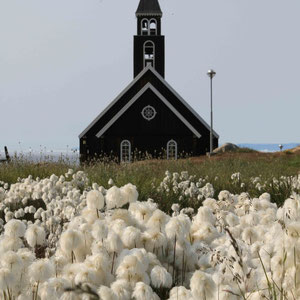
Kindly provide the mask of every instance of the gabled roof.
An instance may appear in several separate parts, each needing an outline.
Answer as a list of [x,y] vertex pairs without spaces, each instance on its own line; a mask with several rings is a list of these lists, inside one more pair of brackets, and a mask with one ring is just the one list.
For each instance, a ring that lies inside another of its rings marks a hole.
[[140,2],[138,8],[136,12],[136,16],[162,16],[162,13],[158,0],[140,0]]
[[102,128],[101,129],[96,135],[99,139],[120,117],[143,95],[149,88],[170,110],[193,132],[199,139],[201,135],[190,123],[186,118],[184,118],[182,114],[160,93],[151,83],[147,83],[126,105]]
[[[108,113],[110,113],[118,103],[119,100],[145,75],[149,71],[176,97],[185,108],[205,127],[210,131],[210,127],[185,100],[175,91],[157,71],[150,65],[146,66],[126,88],[106,107],[78,137],[81,138],[88,133],[89,130],[93,128],[94,125],[103,117]],[[190,124],[190,128],[196,136],[201,137],[201,135],[195,128],[195,127]],[[114,119],[121,111],[126,111],[125,105],[110,119]],[[219,135],[213,130],[214,137],[219,138]],[[191,128],[192,126],[196,130],[198,134],[195,133]],[[101,131],[97,132],[97,136],[101,136],[100,132],[103,130],[101,128]],[[143,91],[141,90],[137,95]],[[108,121],[107,124],[103,128],[109,123]],[[163,99],[159,97],[161,100]]]

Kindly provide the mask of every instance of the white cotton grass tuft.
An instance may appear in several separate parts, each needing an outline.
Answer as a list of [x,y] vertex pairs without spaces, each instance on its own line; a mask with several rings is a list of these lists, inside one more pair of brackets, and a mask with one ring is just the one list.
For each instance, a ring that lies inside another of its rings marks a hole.
[[34,253],[28,249],[26,248],[22,248],[18,250],[17,253],[19,256],[22,262],[22,265],[23,269],[26,269],[35,259],[36,258]]
[[86,200],[87,201],[87,205],[88,209],[94,209],[101,210],[104,206],[104,197],[100,191],[96,190],[92,190],[88,192]]
[[123,258],[121,263],[119,265],[116,270],[116,274],[118,279],[124,279],[130,281],[136,274],[140,274],[144,273],[143,267],[137,257],[133,255],[128,255]]
[[5,291],[9,288],[13,288],[16,283],[17,279],[17,277],[12,273],[10,269],[3,267],[1,268],[0,269],[0,291]]
[[116,281],[111,284],[111,289],[113,292],[117,297],[117,299],[127,300],[131,300],[131,291],[132,293],[131,287],[128,281],[127,280],[117,279]]
[[128,226],[123,232],[122,236],[121,237],[123,243],[125,247],[129,249],[136,248],[141,245],[141,231],[137,228],[132,226]]
[[215,298],[215,294],[216,286],[213,280],[210,275],[198,270],[199,271],[195,271],[190,281],[191,292],[195,300],[196,299],[201,299],[214,300]]
[[38,245],[43,245],[45,242],[45,238],[46,236],[44,228],[40,226],[33,224],[31,225],[29,225],[25,233],[25,237],[27,241],[27,242],[31,247],[35,247]]
[[133,299],[138,300],[146,300],[144,299],[151,300],[159,300],[159,298],[153,291],[151,287],[147,285],[143,282],[137,282],[137,283],[132,294]]
[[22,247],[24,246],[22,241],[20,238],[12,237],[4,235],[2,236],[0,236],[0,253],[5,252],[10,250],[12,251],[16,251]]
[[96,220],[92,226],[92,233],[91,231],[93,238],[97,241],[102,241],[106,238],[108,233],[107,222],[104,220]]
[[173,204],[172,204],[171,208],[174,213],[177,214],[178,214],[180,209],[180,205],[176,203],[175,203]]
[[112,186],[111,188],[107,190],[107,192],[105,196],[105,198],[107,209],[111,209],[121,207],[123,204],[122,196],[120,188],[116,187],[117,186]]
[[19,237],[19,238],[24,236],[25,235],[26,227],[24,223],[19,220],[12,219],[4,226],[5,230],[5,234],[8,236],[15,237]]
[[172,278],[171,274],[167,272],[167,271],[164,267],[158,266],[156,266],[152,269],[151,274],[151,282],[153,287],[158,288],[170,288],[172,285]]
[[84,238],[83,234],[80,231],[76,230],[70,229],[66,231],[61,235],[60,244],[60,245],[63,251],[67,254],[71,254],[71,259],[73,263],[73,253],[78,249],[83,247],[84,243]]
[[55,274],[54,267],[52,263],[52,262],[47,259],[41,259],[32,263],[29,267],[28,274],[31,281],[33,283],[37,282],[42,283],[46,281],[52,276]]
[[96,270],[84,266],[80,268],[74,279],[75,284],[77,285],[86,283],[87,284],[92,284],[94,285],[101,284],[101,280],[99,283],[99,275]]
[[106,286],[102,285],[98,290],[98,295],[99,295],[101,300],[119,300],[116,295],[112,290],[112,289]]
[[1,256],[0,261],[2,266],[9,269],[10,271],[11,272],[16,275],[21,270],[22,266],[22,260],[18,254],[19,253],[17,253],[13,251],[7,251]]
[[183,286],[179,286],[177,287],[173,287],[170,292],[170,296],[168,300],[190,300],[194,299],[192,297],[191,291],[187,289]]
[[123,200],[123,204],[121,205],[124,205],[128,203],[136,202],[138,199],[139,194],[138,193],[136,186],[131,184],[132,183],[129,183],[120,188],[121,193]]

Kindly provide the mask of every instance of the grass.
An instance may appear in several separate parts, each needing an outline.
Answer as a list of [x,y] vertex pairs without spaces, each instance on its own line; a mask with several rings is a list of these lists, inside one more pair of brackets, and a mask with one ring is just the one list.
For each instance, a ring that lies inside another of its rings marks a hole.
[[[273,186],[271,181],[274,177],[278,179],[282,176],[292,176],[300,174],[300,153],[261,153],[244,149],[238,152],[218,154],[209,158],[205,156],[184,159],[180,159],[176,161],[160,160],[149,160],[137,162],[129,164],[99,163],[92,165],[79,166],[72,162],[62,159],[58,162],[32,163],[24,158],[14,158],[10,164],[0,164],[0,180],[10,184],[14,183],[20,178],[24,178],[30,175],[34,177],[45,178],[52,174],[61,175],[65,174],[70,167],[76,170],[82,170],[87,173],[90,180],[108,188],[108,179],[112,178],[114,182],[118,187],[130,182],[137,186],[140,195],[139,200],[145,200],[152,198],[159,203],[162,209],[169,210],[171,204],[178,201],[177,196],[171,193],[169,195],[158,193],[152,186],[158,186],[164,177],[166,171],[175,172],[187,171],[191,175],[195,175],[197,179],[206,177],[208,182],[212,183],[216,191],[215,198],[221,190],[228,190],[232,193],[237,194],[243,192],[247,192],[253,197],[258,197],[260,193],[251,183],[251,178],[261,176],[261,180],[269,185],[265,190],[271,194],[272,200],[280,204],[291,194],[290,186],[284,186],[279,189]],[[231,175],[237,172],[241,173],[241,178],[239,182],[233,183],[231,179]],[[191,206],[200,206],[196,203],[190,203]],[[245,186],[241,187],[241,181]]]

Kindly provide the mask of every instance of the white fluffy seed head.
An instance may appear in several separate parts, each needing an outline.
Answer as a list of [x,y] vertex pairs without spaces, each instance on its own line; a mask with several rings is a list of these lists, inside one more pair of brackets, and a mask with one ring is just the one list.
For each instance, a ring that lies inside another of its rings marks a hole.
[[110,288],[103,285],[98,289],[98,293],[100,297],[100,299],[107,300],[118,300],[117,296],[114,293]]
[[169,300],[188,300],[192,299],[192,295],[190,290],[186,289],[184,286],[178,286],[180,287],[175,287],[171,289],[170,293],[170,297]]
[[214,298],[215,288],[216,290],[215,284],[210,275],[198,270],[199,271],[195,271],[191,279],[190,284],[192,294],[195,299],[210,299],[212,300],[216,298]]
[[167,272],[167,271],[164,267],[158,266],[156,266],[152,269],[151,274],[151,281],[152,285],[156,288],[162,288],[160,287],[166,288],[170,288],[172,285],[172,278],[171,274]]
[[4,235],[0,237],[0,253],[3,252],[10,251],[8,250],[16,251],[23,246],[24,246],[22,241],[20,238],[12,237]]
[[60,243],[62,250],[66,253],[70,253],[70,252],[82,247],[84,243],[84,237],[82,233],[80,231],[72,229],[70,229],[66,231],[61,235]]
[[96,190],[93,190],[88,192],[86,200],[87,201],[87,205],[88,209],[96,209],[101,210],[104,206],[104,197],[100,191]]
[[143,273],[141,272],[142,266],[140,266],[140,263],[137,257],[133,255],[128,255],[124,257],[122,261],[119,265],[116,270],[116,274],[118,279],[122,279],[130,281],[132,277],[133,277],[137,274]]
[[76,285],[81,284],[85,284],[83,283],[90,284],[95,284],[97,281],[98,274],[97,274],[96,270],[91,269],[86,267],[82,267],[78,273],[76,275],[74,280]]
[[26,227],[24,223],[19,220],[12,219],[4,226],[5,228],[5,234],[12,237],[23,237],[25,233]]
[[132,226],[128,226],[123,232],[122,236],[121,237],[123,243],[125,247],[129,249],[133,248],[137,248],[140,244],[141,236],[141,231],[137,228]]
[[32,283],[39,282],[41,283],[44,282],[54,275],[54,267],[51,262],[47,259],[41,259],[32,263],[29,268],[28,272],[30,279]]
[[127,300],[131,300],[131,288],[129,282],[126,280],[119,280],[118,278],[118,280],[112,283],[111,285],[111,289],[117,297],[118,299]]
[[17,278],[11,271],[10,269],[1,267],[3,268],[0,268],[0,289],[1,291],[5,291],[9,288],[13,288],[14,284],[15,285]]
[[22,267],[22,261],[20,257],[16,252],[12,251],[6,251],[1,257],[1,264],[2,266],[7,268],[14,274],[16,274],[21,271]]
[[32,224],[31,226],[30,224],[25,233],[25,237],[28,243],[31,247],[34,247],[38,245],[43,245],[45,242],[45,236],[46,236],[44,228],[35,224]]
[[22,266],[24,269],[28,267],[35,259],[35,254],[28,249],[26,248],[20,248],[17,253],[22,261]]
[[113,253],[119,253],[122,251],[123,245],[122,240],[121,242],[120,236],[113,231],[110,231],[105,241],[105,245],[107,249],[108,252]]
[[127,184],[120,188],[121,193],[123,200],[123,205],[129,203],[136,202],[138,198],[138,192],[136,186],[135,186],[130,183]]
[[133,292],[132,297],[137,300],[143,300],[147,299],[148,300],[152,300],[159,299],[155,293],[153,291],[151,287],[147,285],[143,282],[137,282],[137,284],[136,284]]
[[108,209],[117,208],[122,206],[123,205],[123,201],[121,192],[119,188],[115,186],[114,186],[109,189],[108,189],[105,197],[107,208]]

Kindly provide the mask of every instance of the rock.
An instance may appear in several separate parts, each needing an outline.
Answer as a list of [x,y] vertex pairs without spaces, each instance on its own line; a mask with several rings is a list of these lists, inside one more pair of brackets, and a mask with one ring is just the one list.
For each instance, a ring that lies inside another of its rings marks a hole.
[[296,153],[300,152],[300,145],[296,147],[288,150],[285,150],[285,152],[289,151],[288,152]]
[[231,143],[226,143],[221,146],[213,150],[213,153],[222,153],[234,151],[240,148],[236,145]]

